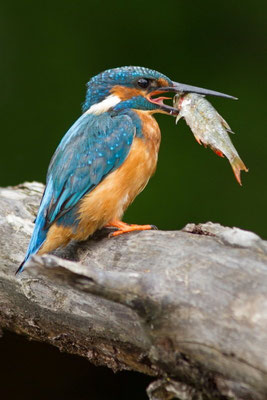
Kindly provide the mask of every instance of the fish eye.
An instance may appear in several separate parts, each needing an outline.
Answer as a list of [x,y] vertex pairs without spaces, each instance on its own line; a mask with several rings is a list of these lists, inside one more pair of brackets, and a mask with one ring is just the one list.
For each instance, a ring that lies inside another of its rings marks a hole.
[[149,87],[148,86],[150,85],[150,80],[145,78],[140,78],[139,80],[138,78],[137,85],[142,88],[144,89]]

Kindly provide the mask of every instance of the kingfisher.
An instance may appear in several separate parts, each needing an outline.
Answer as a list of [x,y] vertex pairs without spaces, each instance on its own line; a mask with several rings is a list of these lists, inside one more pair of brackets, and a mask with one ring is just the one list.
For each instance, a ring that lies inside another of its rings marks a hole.
[[113,227],[118,229],[109,236],[113,237],[129,232],[153,229],[153,225],[139,225],[122,223],[122,216],[127,208],[145,187],[156,168],[161,137],[160,129],[154,117],[154,113],[161,113],[177,117],[179,112],[176,108],[164,103],[166,93],[194,93],[232,98],[226,94],[173,81],[161,73],[148,68],[132,66],[126,66],[107,70],[90,79],[87,85],[86,97],[82,109],[83,113],[67,132],[57,148],[49,164],[44,192],[37,215],[33,232],[26,255],[17,272],[21,272],[30,256],[37,253],[41,255],[67,245],[71,240],[84,241],[97,230],[103,227]]

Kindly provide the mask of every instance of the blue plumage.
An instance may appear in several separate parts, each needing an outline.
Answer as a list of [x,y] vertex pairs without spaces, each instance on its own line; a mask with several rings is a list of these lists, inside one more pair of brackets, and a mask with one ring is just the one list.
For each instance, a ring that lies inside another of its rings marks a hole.
[[142,133],[140,118],[131,110],[134,108],[151,110],[157,108],[157,105],[150,103],[141,96],[134,97],[128,100],[121,101],[117,106],[112,107],[108,112],[104,112],[99,115],[87,112],[92,105],[99,104],[109,96],[113,87],[118,84],[124,87],[135,87],[138,78],[157,79],[161,78],[165,79],[171,84],[170,80],[164,75],[156,71],[141,67],[122,67],[104,71],[91,79],[88,83],[86,97],[83,107],[84,114],[77,120],[62,139],[50,163],[48,170],[45,190],[35,222],[34,231],[24,260],[17,271],[22,271],[25,263],[31,255],[37,252],[45,241],[49,229],[54,222],[76,229],[78,220],[77,216],[78,204],[85,194],[91,191],[111,172],[120,166],[128,155],[134,136],[141,137]]
[[45,229],[45,225],[46,219],[45,221],[46,211],[48,206],[53,192],[52,180],[50,178],[47,183],[41,202],[35,222],[35,226],[24,260],[21,264],[17,271],[17,273],[22,271],[24,267],[25,262],[27,261],[31,254],[35,254],[38,251],[45,239],[47,234],[48,229]]
[[63,138],[58,147],[49,165],[47,176],[47,183],[38,214],[35,223],[34,231],[25,258],[18,271],[22,271],[24,264],[30,255],[37,252],[45,240],[49,227],[56,221],[61,224],[75,228],[77,224],[77,218],[75,207],[81,198],[103,180],[106,175],[121,165],[127,156],[133,140],[136,130],[135,126],[130,116],[125,114],[112,116],[107,112],[99,116],[91,114],[84,114],[76,121]]
[[86,111],[92,105],[101,101],[106,98],[109,93],[111,89],[114,85],[120,85],[124,86],[129,87],[133,86],[133,82],[140,78],[157,79],[162,78],[169,82],[170,86],[172,85],[172,81],[168,77],[161,73],[157,71],[147,68],[143,67],[129,66],[114,68],[105,71],[90,79],[90,80],[87,84],[87,90],[85,102],[83,104],[83,111]]
[[60,218],[82,198],[84,194],[90,192],[110,172],[121,165],[128,153],[134,136],[135,129],[132,121],[130,117],[126,115],[119,115],[112,118],[107,112],[99,116],[91,114],[83,114],[63,138],[52,159],[48,171],[47,180],[52,179],[53,185],[53,194],[46,215],[46,226],[48,227],[54,222]]
[[[124,211],[145,186],[156,168],[160,139],[160,129],[151,114],[159,112],[174,116],[178,114],[178,110],[162,102],[167,97],[155,96],[169,92],[192,92],[228,96],[219,93],[174,82],[159,72],[144,67],[122,67],[105,71],[94,77],[88,82],[86,97],[83,107],[84,114],[77,120],[62,139],[49,165],[45,189],[36,220],[33,234],[24,260],[18,270],[22,271],[27,260],[33,253],[45,253],[67,243],[70,239],[83,240],[105,224],[119,229],[112,235],[117,235],[134,230],[152,229],[150,225],[138,226],[125,224],[121,220]],[[106,177],[113,171],[117,172],[109,177],[116,190],[112,191],[107,183],[105,195],[102,191]],[[97,186],[104,181],[98,192]]]

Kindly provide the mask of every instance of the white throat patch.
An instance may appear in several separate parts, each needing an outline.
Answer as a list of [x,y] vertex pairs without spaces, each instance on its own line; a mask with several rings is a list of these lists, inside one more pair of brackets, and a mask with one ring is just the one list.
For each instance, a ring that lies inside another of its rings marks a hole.
[[94,104],[84,113],[89,114],[99,115],[101,114],[108,111],[111,108],[117,105],[121,100],[118,96],[114,95],[109,95],[108,97],[99,103],[95,104]]

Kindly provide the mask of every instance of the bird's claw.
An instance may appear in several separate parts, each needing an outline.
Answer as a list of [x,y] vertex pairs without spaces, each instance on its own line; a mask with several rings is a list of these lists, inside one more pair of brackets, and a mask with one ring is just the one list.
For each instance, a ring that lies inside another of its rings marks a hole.
[[149,225],[151,226],[151,230],[158,230],[158,227],[154,225]]
[[[157,227],[154,225],[145,225],[127,224],[119,222],[119,224],[117,224],[118,229],[115,231],[111,233],[110,233],[108,237],[110,238],[121,235],[125,233],[133,232],[136,231],[153,230],[157,230]],[[115,224],[109,224],[109,226],[117,227],[116,226]]]

